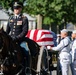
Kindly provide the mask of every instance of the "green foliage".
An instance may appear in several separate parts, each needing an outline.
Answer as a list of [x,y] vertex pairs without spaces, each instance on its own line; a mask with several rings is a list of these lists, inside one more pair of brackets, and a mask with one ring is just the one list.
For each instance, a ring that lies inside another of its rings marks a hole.
[[50,24],[51,21],[49,17],[45,17],[43,21],[44,24]]
[[26,0],[0,0],[0,5],[5,9],[10,9],[8,8],[12,7],[13,2],[15,1],[19,1],[24,2]]
[[[69,22],[70,21],[74,23],[76,22],[76,18],[75,20],[76,16],[76,0],[14,0],[15,1],[20,1],[24,3],[25,3],[25,5],[23,11],[24,12],[28,13],[32,15],[33,13],[33,15],[37,15],[40,14],[43,18],[43,23],[46,24],[51,24],[53,22],[57,24],[57,25],[62,23],[63,21],[62,22],[63,18],[65,22]],[[2,7],[7,9],[12,5],[13,1],[13,0],[0,0],[0,5],[2,5]]]
[[76,1],[74,0],[26,0],[26,4],[24,12],[25,11],[28,13],[36,15],[39,14],[43,16],[43,22],[44,24],[48,23],[46,24],[52,24],[50,23],[54,22],[58,24],[62,23],[62,19],[65,19],[63,20],[67,22],[72,21],[74,23],[75,22],[74,17],[76,10],[75,5],[76,7]]

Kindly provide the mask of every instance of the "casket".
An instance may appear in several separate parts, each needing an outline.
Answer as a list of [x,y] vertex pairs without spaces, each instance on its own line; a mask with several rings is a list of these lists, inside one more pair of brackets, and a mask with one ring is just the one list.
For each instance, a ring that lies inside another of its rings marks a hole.
[[54,44],[54,40],[53,42],[54,38],[53,40],[53,35],[51,31],[47,30],[43,30],[42,28],[42,30],[38,29],[32,29],[34,30],[29,30],[26,36],[27,37],[33,40],[40,46],[52,46],[53,48]]

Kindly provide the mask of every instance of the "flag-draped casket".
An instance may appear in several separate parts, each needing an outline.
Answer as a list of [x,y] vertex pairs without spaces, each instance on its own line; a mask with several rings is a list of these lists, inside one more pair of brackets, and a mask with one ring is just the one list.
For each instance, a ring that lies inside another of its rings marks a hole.
[[34,30],[29,30],[26,36],[27,37],[35,41],[38,45],[43,46],[54,46],[53,36],[51,32],[52,31],[47,30],[43,30],[33,29]]

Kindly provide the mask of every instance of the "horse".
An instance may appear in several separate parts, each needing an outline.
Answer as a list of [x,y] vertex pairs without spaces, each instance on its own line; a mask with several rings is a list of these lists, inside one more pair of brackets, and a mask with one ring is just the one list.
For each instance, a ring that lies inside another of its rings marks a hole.
[[[23,56],[22,49],[20,45],[16,42],[12,40],[11,36],[6,33],[3,29],[4,28],[0,29],[0,74],[3,75],[28,75],[26,74],[28,69],[27,68],[26,63],[25,65],[26,60],[27,62],[26,57]],[[29,70],[30,74],[35,75],[36,75],[37,62],[40,48],[38,44],[32,40],[26,37],[24,41],[27,42],[27,45],[29,49],[29,63],[30,67],[29,65]]]

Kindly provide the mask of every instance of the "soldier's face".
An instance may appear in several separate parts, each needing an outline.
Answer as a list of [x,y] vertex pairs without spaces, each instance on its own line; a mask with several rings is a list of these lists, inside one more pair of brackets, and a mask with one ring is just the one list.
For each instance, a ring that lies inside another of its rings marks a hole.
[[67,33],[65,32],[61,32],[61,38],[65,38],[67,35]]
[[19,9],[14,9],[14,14],[20,14],[22,10],[22,8],[17,8]]
[[76,34],[74,33],[72,33],[72,39],[76,38]]

